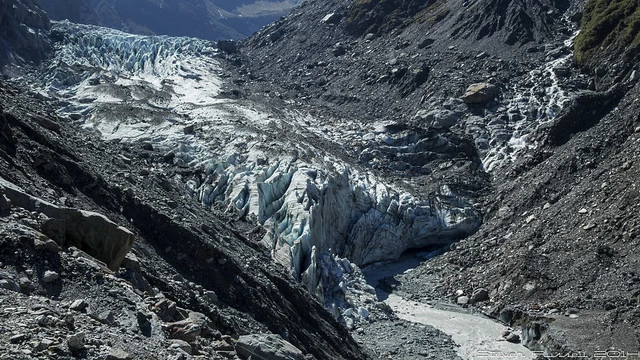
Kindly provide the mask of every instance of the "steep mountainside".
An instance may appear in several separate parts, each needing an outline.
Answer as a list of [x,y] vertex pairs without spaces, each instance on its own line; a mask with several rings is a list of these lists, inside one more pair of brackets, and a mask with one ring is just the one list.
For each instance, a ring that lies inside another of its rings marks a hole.
[[139,34],[160,34],[176,36],[189,36],[212,40],[229,39],[240,39],[248,36],[262,27],[286,14],[297,5],[298,1],[294,0],[276,1],[236,1],[188,0],[165,0],[161,1],[143,0],[132,1],[118,0],[114,1],[100,0],[85,1],[73,0],[47,0],[42,2],[42,6],[53,20],[67,19],[72,22],[105,26]]
[[[383,121],[429,134],[442,133],[471,141],[479,159],[479,172],[490,179],[479,183],[479,177],[451,176],[453,167],[425,161],[431,173],[428,184],[463,189],[484,217],[478,232],[450,247],[452,251],[427,262],[407,275],[385,280],[382,287],[425,301],[446,298],[463,303],[486,289],[489,301],[477,303],[478,308],[510,324],[524,325],[524,343],[536,350],[568,349],[590,353],[613,348],[632,352],[638,349],[638,271],[636,202],[637,105],[636,42],[636,2],[577,1],[308,1],[286,18],[275,23],[243,42],[240,72],[246,74],[248,96],[277,96],[292,104],[324,115],[326,124],[346,118],[363,125]],[[357,160],[377,174],[385,174],[384,157],[374,156],[378,166],[371,166],[367,157],[361,156]],[[419,186],[419,175],[395,170],[387,173]],[[574,61],[573,39],[580,26],[584,31],[577,37]],[[368,145],[364,145],[353,152],[366,155]]]
[[50,22],[48,17],[39,7],[37,1],[27,0],[16,1],[10,0],[4,0],[0,2],[0,7],[3,11],[0,17],[0,66],[3,75],[11,75],[13,71],[8,65],[23,65],[31,63],[36,63],[44,58],[48,45],[48,40],[45,33],[50,29]]

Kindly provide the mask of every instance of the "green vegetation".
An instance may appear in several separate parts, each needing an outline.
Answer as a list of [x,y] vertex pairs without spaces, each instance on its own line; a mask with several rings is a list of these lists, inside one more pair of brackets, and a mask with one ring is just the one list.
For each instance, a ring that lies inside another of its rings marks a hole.
[[584,10],[582,21],[580,34],[576,37],[575,44],[575,58],[578,63],[584,65],[595,55],[596,55],[606,48],[611,46],[621,49],[634,45],[640,44],[640,0],[589,0]]

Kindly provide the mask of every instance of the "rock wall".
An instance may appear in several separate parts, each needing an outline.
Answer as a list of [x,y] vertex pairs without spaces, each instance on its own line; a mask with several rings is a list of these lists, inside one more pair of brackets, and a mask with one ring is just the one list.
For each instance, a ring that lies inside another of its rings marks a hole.
[[3,68],[9,64],[19,65],[38,62],[43,59],[46,50],[48,46],[48,39],[46,35],[51,26],[49,19],[44,11],[40,9],[38,0],[2,0],[0,3],[0,17],[0,66]]

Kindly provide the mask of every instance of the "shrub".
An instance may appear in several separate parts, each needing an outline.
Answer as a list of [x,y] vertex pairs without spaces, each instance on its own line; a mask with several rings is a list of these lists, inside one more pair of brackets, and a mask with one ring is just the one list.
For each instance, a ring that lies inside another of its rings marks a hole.
[[574,51],[576,61],[582,65],[586,64],[593,56],[597,55],[610,46],[621,49],[640,43],[640,0],[589,0],[585,7],[581,23],[581,33],[576,37]]

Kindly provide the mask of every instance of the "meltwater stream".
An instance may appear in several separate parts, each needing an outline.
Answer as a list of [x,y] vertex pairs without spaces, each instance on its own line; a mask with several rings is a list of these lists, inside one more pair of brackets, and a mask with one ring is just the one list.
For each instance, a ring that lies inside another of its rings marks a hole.
[[[429,325],[451,336],[454,342],[458,345],[457,352],[460,357],[465,360],[486,359],[535,359],[537,355],[521,344],[512,343],[507,341],[502,337],[502,333],[506,330],[517,332],[481,314],[475,313],[456,305],[445,303],[428,303],[408,300],[394,293],[389,293],[380,287],[376,287],[379,298],[385,301],[400,319],[425,325]],[[375,264],[364,268],[363,272],[369,284],[375,286],[389,279],[396,278],[411,271],[429,258],[437,254],[406,254],[397,262]]]

